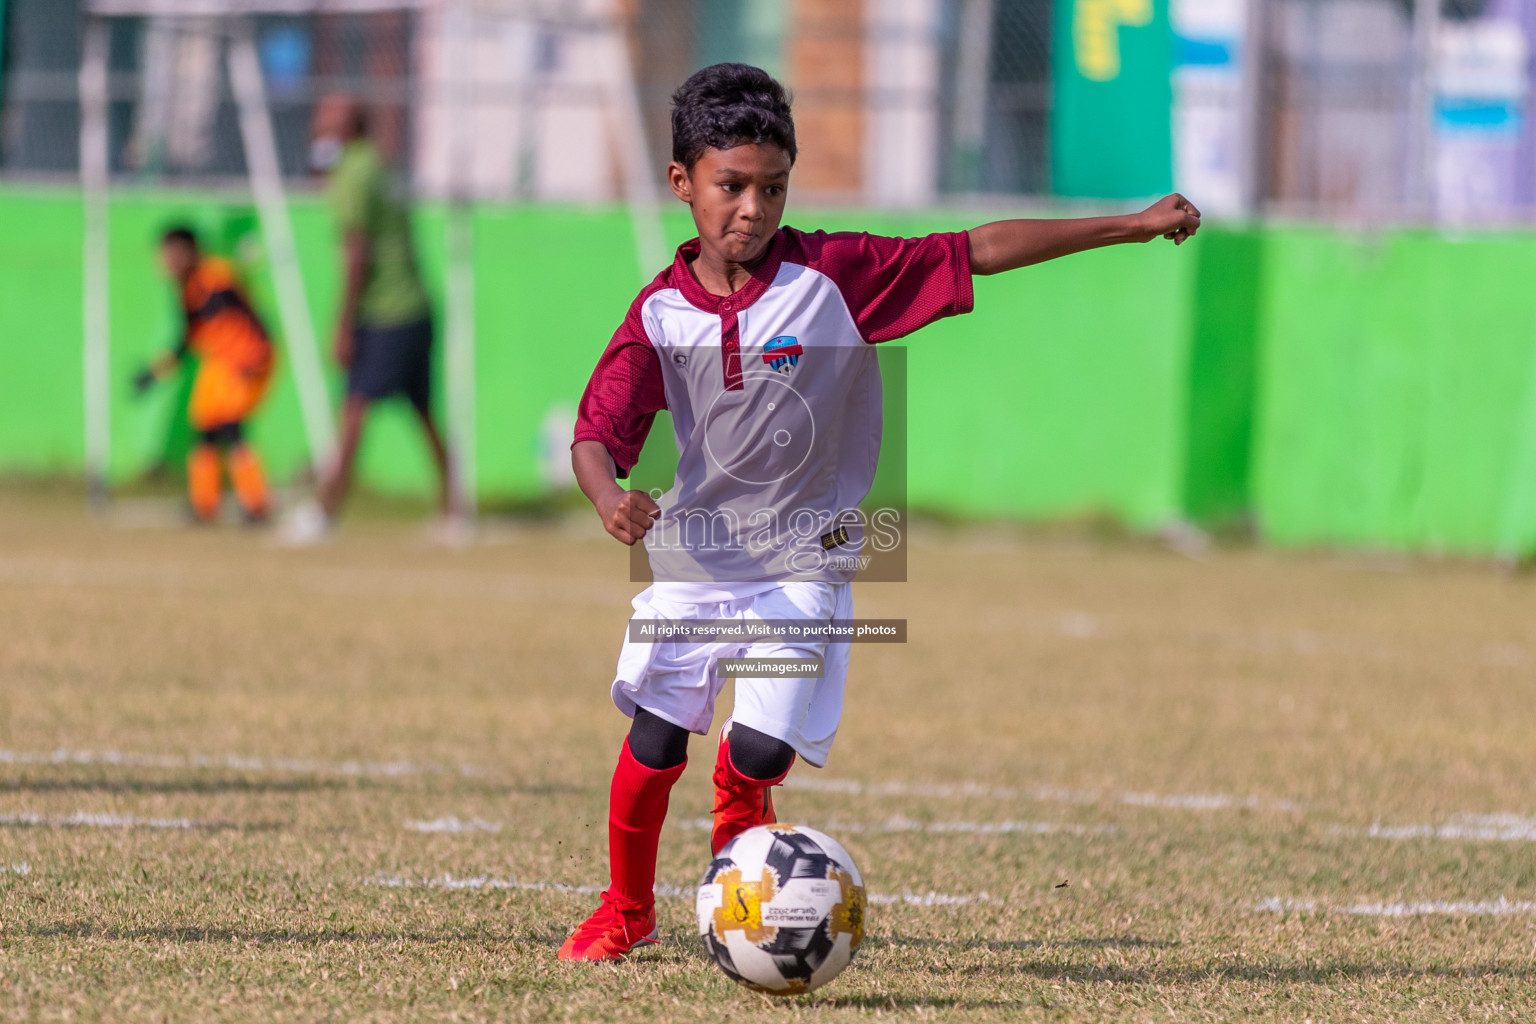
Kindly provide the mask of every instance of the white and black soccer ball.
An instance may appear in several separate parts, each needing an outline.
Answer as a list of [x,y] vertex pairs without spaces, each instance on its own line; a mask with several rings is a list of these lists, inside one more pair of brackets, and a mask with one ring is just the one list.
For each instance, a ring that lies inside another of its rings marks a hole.
[[864,938],[866,898],[861,875],[851,856],[836,840],[816,830],[797,825],[776,824],[748,829],[723,848],[713,861],[699,886],[696,908],[699,927],[708,954],[729,977],[755,990],[784,995],[806,993],[830,982],[847,967]]

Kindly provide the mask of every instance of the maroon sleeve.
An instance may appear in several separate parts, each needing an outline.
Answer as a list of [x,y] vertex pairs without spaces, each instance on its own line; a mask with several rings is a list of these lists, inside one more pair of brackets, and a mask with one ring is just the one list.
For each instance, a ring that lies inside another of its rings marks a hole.
[[659,358],[647,334],[641,318],[641,307],[653,289],[647,289],[636,301],[600,358],[579,404],[573,443],[590,439],[602,443],[614,459],[619,477],[627,477],[638,459],[656,413],[667,407]]
[[880,342],[898,339],[944,317],[970,312],[973,307],[968,235],[964,232],[934,234],[917,238],[894,238],[861,233],[815,233],[800,236],[807,266],[831,278],[839,288],[865,342]]

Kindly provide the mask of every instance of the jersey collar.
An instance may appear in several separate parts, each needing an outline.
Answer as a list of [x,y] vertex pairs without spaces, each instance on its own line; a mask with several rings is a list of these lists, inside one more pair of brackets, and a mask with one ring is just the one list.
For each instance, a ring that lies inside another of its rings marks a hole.
[[784,255],[785,229],[781,227],[774,235],[763,260],[753,269],[747,282],[730,296],[717,296],[707,291],[694,276],[689,264],[698,257],[702,247],[696,237],[678,248],[672,271],[672,275],[675,285],[690,304],[705,312],[724,315],[740,312],[750,306],[765,293],[777,274]]

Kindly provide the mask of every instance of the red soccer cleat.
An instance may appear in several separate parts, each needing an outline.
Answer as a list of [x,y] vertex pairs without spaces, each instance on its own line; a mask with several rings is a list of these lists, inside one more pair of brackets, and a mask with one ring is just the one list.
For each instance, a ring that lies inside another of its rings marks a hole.
[[754,827],[777,822],[772,797],[772,784],[781,781],[783,776],[767,785],[740,775],[731,764],[727,739],[729,731],[729,724],[721,732],[716,765],[712,778],[715,790],[711,844],[712,853],[717,854],[736,836]]
[[622,959],[636,947],[659,943],[654,903],[637,904],[623,899],[612,892],[603,892],[601,906],[568,937],[559,950],[558,959],[576,961],[610,961]]

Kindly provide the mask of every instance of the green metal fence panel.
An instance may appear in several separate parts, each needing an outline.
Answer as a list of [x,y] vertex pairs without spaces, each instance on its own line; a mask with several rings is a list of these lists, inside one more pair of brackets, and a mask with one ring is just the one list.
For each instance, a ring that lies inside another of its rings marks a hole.
[[[1221,241],[1213,232],[1208,265],[1199,246],[1119,247],[976,281],[976,312],[940,322],[907,340],[908,494],[912,506],[955,515],[1031,519],[1102,515],[1142,528],[1245,504],[1244,396],[1227,394],[1225,381],[1245,375],[1242,300],[1217,301],[1246,240]],[[487,208],[476,212],[478,473],[484,498],[531,499],[547,493],[546,465],[565,456],[556,425],[571,415],[593,365],[639,288],[626,212],[617,209]],[[0,380],[0,471],[78,471],[80,462],[80,206],[72,192],[0,191],[0,218],[9,226],[0,247],[0,356],[19,371]],[[163,459],[178,409],[171,389],[134,402],[126,385],[134,369],[169,342],[176,329],[174,295],[155,264],[154,239],[167,220],[187,219],[217,227],[223,214],[207,200],[125,191],[112,201],[113,479],[127,481]],[[363,482],[387,493],[427,495],[432,487],[430,464],[407,410],[388,408],[371,424],[360,463]],[[294,203],[293,222],[312,313],[327,340],[340,270],[332,226],[321,204],[302,198]],[[303,475],[307,458],[295,389],[285,360],[251,433],[279,481]],[[848,211],[808,211],[792,219],[800,228],[862,229],[904,235],[963,228],[987,217],[970,213],[880,215]],[[432,288],[440,295],[442,211],[426,207],[417,213],[422,262]],[[647,477],[665,477],[675,456],[660,425],[643,463]],[[251,284],[256,306],[272,313],[271,286],[258,260]],[[681,208],[665,221],[670,242],[691,233]],[[331,370],[332,393],[339,396],[341,379]]]
[[1358,241],[1325,229],[1273,229],[1266,237],[1253,496],[1263,535],[1276,543],[1358,545],[1479,554],[1494,551],[1502,513],[1516,483],[1512,476],[1536,338],[1536,296],[1518,284],[1536,271],[1536,240],[1528,236],[1474,236],[1457,240],[1411,231]]

